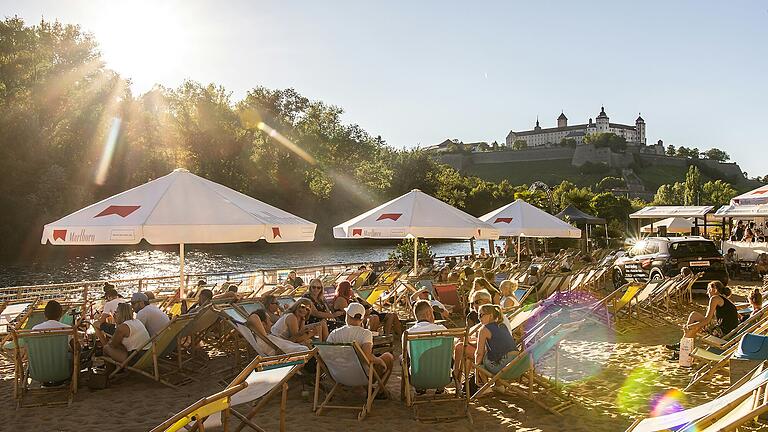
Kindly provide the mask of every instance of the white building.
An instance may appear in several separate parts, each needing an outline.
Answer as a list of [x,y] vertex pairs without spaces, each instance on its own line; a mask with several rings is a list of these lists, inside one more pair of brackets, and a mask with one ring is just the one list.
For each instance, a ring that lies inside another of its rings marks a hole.
[[569,126],[567,117],[562,112],[557,121],[557,127],[551,128],[541,128],[537,117],[535,128],[527,131],[510,131],[506,138],[506,145],[511,146],[517,140],[524,140],[528,147],[533,147],[559,144],[561,140],[566,138],[575,140],[577,144],[582,144],[586,134],[607,133],[612,133],[625,138],[628,143],[646,144],[646,124],[640,115],[636,120],[634,126],[609,122],[609,118],[605,112],[604,107],[602,107],[594,123],[590,117],[589,123]]

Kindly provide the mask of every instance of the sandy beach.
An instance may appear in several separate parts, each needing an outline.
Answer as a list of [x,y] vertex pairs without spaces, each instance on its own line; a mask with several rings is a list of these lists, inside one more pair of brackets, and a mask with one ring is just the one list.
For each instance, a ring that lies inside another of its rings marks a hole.
[[[669,323],[635,323],[621,328],[628,329],[625,334],[619,334],[600,325],[587,326],[562,343],[560,348],[559,377],[564,383],[564,389],[577,403],[560,417],[552,414],[526,399],[492,394],[471,405],[474,426],[465,420],[428,425],[434,431],[486,431],[507,430],[530,431],[623,431],[637,416],[648,413],[653,399],[687,385],[692,371],[667,360],[671,354],[662,345],[679,340],[679,325],[684,315],[668,317]],[[0,429],[11,431],[143,431],[151,428],[198,399],[219,390],[235,372],[213,373],[232,364],[227,357],[211,359],[206,368],[194,376],[199,380],[176,391],[136,375],[121,377],[104,390],[92,391],[82,385],[71,406],[43,407],[15,409],[12,393],[12,366],[5,361],[2,365],[2,380],[0,384]],[[386,430],[407,430],[423,426],[413,420],[412,412],[399,400],[400,368],[396,368],[388,386],[392,400],[376,400],[371,414],[360,424],[351,412],[334,411],[319,417],[312,414],[311,377],[297,377],[290,383],[287,426],[289,430],[304,430],[309,426],[331,430],[358,428],[363,431]],[[679,401],[683,406],[688,407],[710,400],[729,385],[727,375],[719,374],[711,381],[697,386]],[[278,430],[278,398],[274,399],[254,420],[267,430]],[[554,376],[554,363],[550,360],[541,365],[541,373]],[[349,392],[342,395],[352,401],[362,394]]]

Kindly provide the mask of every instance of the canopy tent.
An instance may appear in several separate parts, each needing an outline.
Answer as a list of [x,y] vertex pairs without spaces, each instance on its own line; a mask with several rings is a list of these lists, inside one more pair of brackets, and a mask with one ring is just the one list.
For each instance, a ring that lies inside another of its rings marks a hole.
[[41,243],[49,242],[54,245],[99,245],[136,244],[143,240],[155,245],[179,244],[180,254],[180,291],[184,285],[184,245],[192,243],[220,243],[253,242],[263,239],[270,243],[309,241],[314,240],[315,224],[231,189],[193,174],[185,169],[177,169],[169,174],[86,207],[45,226],[43,231]]
[[731,205],[759,205],[768,204],[768,185],[763,185],[763,186],[735,197],[731,201]]
[[520,237],[557,238],[581,238],[581,230],[534,206],[521,199],[517,199],[513,202],[480,217],[479,219],[487,222],[498,229],[501,237],[518,237],[518,262],[520,258]]
[[630,219],[660,219],[672,217],[702,217],[711,212],[714,207],[712,206],[648,206],[629,215]]
[[566,220],[571,223],[576,224],[582,224],[601,225],[606,223],[605,219],[590,215],[582,211],[573,205],[570,205],[555,216],[562,220]]
[[606,240],[606,245],[608,245],[608,229],[606,220],[586,213],[571,204],[562,211],[556,215],[557,218],[572,223],[577,226],[580,225],[584,225],[582,247],[585,251],[588,249],[589,225],[604,225]]
[[659,231],[659,227],[664,227],[668,233],[690,233],[695,224],[684,218],[677,217],[675,218],[667,218],[642,227],[641,232],[646,233],[655,233]]
[[473,216],[418,190],[418,188],[334,227],[333,232],[335,238],[368,238],[395,239],[414,238],[414,265],[417,270],[417,252],[418,238],[445,239],[498,239],[499,233],[497,229]]
[[729,204],[718,209],[714,216],[718,218],[754,218],[761,217],[765,218],[768,217],[768,204],[750,205],[739,205]]

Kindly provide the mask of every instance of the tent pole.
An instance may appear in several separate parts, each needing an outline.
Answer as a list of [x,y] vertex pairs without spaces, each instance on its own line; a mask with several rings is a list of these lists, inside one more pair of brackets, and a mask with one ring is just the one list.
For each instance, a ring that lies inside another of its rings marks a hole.
[[475,257],[475,253],[474,238],[470,238],[470,242],[471,258],[474,259]]
[[414,237],[414,275],[418,276],[418,237]]
[[517,244],[517,260],[518,264],[520,263],[521,253],[521,237],[519,234]]
[[186,295],[185,290],[185,278],[184,274],[185,266],[185,259],[184,242],[179,244],[180,268],[180,278],[179,295],[179,299],[181,300],[185,299]]
[[606,248],[610,248],[609,240],[608,235],[607,223],[604,224],[605,230],[606,244]]

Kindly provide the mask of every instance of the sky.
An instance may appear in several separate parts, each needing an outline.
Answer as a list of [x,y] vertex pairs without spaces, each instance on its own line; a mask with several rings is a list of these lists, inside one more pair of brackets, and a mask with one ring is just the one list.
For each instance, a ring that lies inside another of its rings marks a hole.
[[0,1],[0,11],[6,16],[18,15],[31,24],[43,19],[76,24],[95,35],[108,67],[131,79],[137,95],[157,84],[175,88],[185,79],[224,85],[238,101],[251,87],[294,88],[305,96],[344,108],[344,121],[357,124],[397,148],[433,145],[451,137],[465,141],[503,141],[510,130],[530,130],[538,115],[542,127],[555,127],[557,116],[564,110],[570,124],[584,123],[604,106],[612,122],[633,124],[639,112],[646,122],[648,141],[702,149],[721,147],[751,176],[768,175],[768,121],[768,1],[646,1],[642,2],[506,1],[455,2],[451,1],[199,1]]

